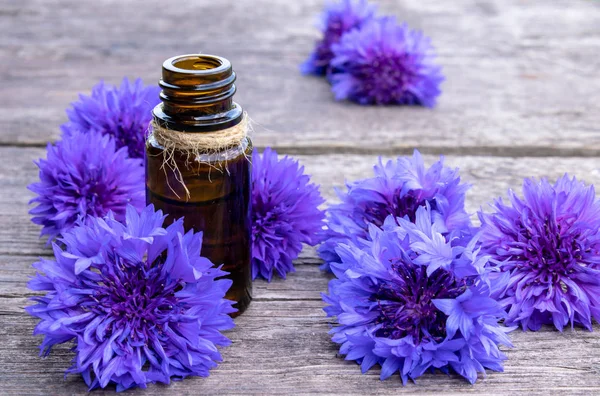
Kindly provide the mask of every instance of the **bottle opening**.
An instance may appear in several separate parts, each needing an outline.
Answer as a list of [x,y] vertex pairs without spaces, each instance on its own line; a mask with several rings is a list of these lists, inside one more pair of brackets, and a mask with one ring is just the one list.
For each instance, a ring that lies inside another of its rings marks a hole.
[[194,75],[199,77],[204,76],[208,77],[213,75],[225,77],[232,74],[231,64],[227,59],[217,56],[205,54],[190,54],[186,55],[176,56],[165,61],[163,65],[163,76],[171,74],[175,76],[187,76]]
[[195,55],[193,56],[188,56],[178,57],[172,60],[172,64],[175,68],[192,71],[198,70],[200,71],[205,70],[209,70],[217,68],[223,65],[223,61],[219,58],[214,56],[208,55]]

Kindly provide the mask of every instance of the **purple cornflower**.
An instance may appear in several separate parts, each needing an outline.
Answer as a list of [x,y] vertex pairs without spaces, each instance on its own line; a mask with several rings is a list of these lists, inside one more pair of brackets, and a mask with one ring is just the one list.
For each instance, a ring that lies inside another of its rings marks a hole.
[[47,235],[50,240],[72,227],[79,218],[87,216],[105,216],[110,210],[118,220],[124,219],[126,205],[130,204],[139,209],[145,206],[144,171],[141,159],[128,157],[126,148],[116,150],[114,140],[109,136],[104,136],[97,132],[91,131],[85,133],[73,131],[61,141],[47,146],[47,159],[40,159],[37,163],[40,181],[27,187],[38,195],[30,201],[38,205],[29,212],[33,215],[32,222],[43,226],[41,236]]
[[343,34],[353,29],[360,27],[375,16],[376,7],[368,3],[368,0],[341,0],[340,2],[334,3],[330,3],[324,10],[319,24],[319,28],[323,34],[322,39],[316,43],[314,51],[306,61],[301,66],[301,71],[306,74],[325,75],[330,71],[330,62],[333,57],[331,47],[340,40]]
[[118,391],[157,382],[164,383],[194,375],[206,376],[222,357],[216,347],[228,345],[230,341],[219,332],[235,326],[228,314],[235,311],[231,301],[223,299],[232,281],[220,278],[227,274],[200,255],[202,233],[185,232],[181,218],[166,228],[162,227],[165,216],[150,205],[139,214],[128,205],[125,223],[118,222],[111,213],[103,219],[94,217],[65,233],[61,239],[64,249],[53,243],[55,260],[42,259],[33,265],[39,271],[28,284],[33,291],[45,291],[46,295],[32,298],[38,303],[25,309],[40,320],[33,333],[45,336],[40,348],[42,355],[48,355],[54,345],[75,340],[73,365],[66,373],[80,373],[90,389],[115,384]]
[[339,43],[332,45],[334,57],[331,61],[331,67],[336,71],[331,76],[332,90],[337,100],[351,100],[361,104],[374,104],[385,105],[389,104],[435,106],[437,96],[441,93],[440,84],[444,79],[440,67],[434,63],[435,55],[429,39],[420,32],[409,29],[407,25],[398,25],[393,17],[373,19],[361,27],[343,35]]
[[341,203],[330,206],[327,212],[327,223],[326,240],[319,248],[319,253],[325,262],[321,268],[328,271],[330,262],[336,262],[340,259],[335,250],[339,244],[351,241],[358,245],[360,240],[368,238],[368,225],[381,226],[388,215],[392,214],[396,217],[407,217],[414,222],[416,209],[428,203],[432,207],[433,219],[444,233],[460,234],[469,230],[471,224],[469,217],[464,208],[465,194],[470,185],[461,184],[457,169],[451,169],[443,165],[443,156],[427,170],[420,152],[415,150],[412,157],[399,157],[395,162],[389,161],[384,164],[380,161],[374,168],[375,177],[347,183],[347,193],[338,192]]
[[252,174],[252,273],[253,279],[260,276],[270,281],[275,271],[284,279],[288,272],[294,272],[292,260],[298,256],[304,243],[312,245],[319,244],[323,225],[324,213],[317,207],[324,202],[319,192],[318,186],[310,182],[310,177],[304,173],[304,168],[299,166],[298,162],[286,156],[280,159],[277,158],[277,152],[266,147],[262,155],[253,152],[252,163],[253,167]]
[[131,83],[124,77],[120,87],[109,85],[102,82],[93,87],[91,96],[80,95],[79,101],[72,103],[72,108],[67,110],[69,122],[63,126],[63,135],[67,136],[76,129],[83,132],[94,131],[113,136],[118,148],[127,146],[130,157],[135,158],[143,158],[146,133],[150,121],[152,117],[152,109],[160,102],[159,98],[160,88],[154,85],[150,86],[144,86],[140,78]]
[[404,385],[408,379],[414,380],[428,370],[454,371],[472,383],[476,381],[478,372],[485,373],[485,368],[502,371],[502,362],[507,357],[499,350],[498,345],[512,346],[505,332],[512,330],[497,324],[505,314],[500,304],[490,297],[493,288],[505,287],[501,279],[492,285],[488,280],[490,269],[487,263],[488,258],[477,251],[475,238],[466,244],[459,239],[448,239],[433,220],[434,213],[428,205],[417,208],[415,224],[406,219],[389,216],[381,229],[370,225],[370,241],[363,241],[360,245],[350,242],[336,247],[342,262],[331,264],[337,278],[329,282],[329,295],[322,295],[328,305],[324,311],[338,323],[330,332],[333,341],[341,345],[340,354],[360,364],[363,373],[380,363],[382,380],[398,372]]
[[498,292],[497,297],[508,313],[506,324],[519,325],[525,330],[538,330],[544,324],[552,324],[559,330],[570,323],[580,325],[592,331],[592,318],[600,322],[600,202],[595,196],[594,188],[565,175],[552,186],[545,178],[538,182],[526,178],[523,185],[523,199],[517,197],[513,191],[509,191],[510,205],[505,205],[500,198],[494,202],[492,214],[478,213],[482,224],[481,246],[496,260],[498,269],[510,278],[508,286]]

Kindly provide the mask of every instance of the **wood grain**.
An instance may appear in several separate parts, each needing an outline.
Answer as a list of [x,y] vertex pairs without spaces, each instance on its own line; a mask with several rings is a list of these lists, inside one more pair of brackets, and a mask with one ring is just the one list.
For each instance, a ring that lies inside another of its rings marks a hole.
[[[151,386],[145,391],[135,390],[132,394],[167,395],[266,393],[278,394],[303,393],[347,394],[438,393],[530,394],[565,393],[591,394],[600,391],[600,341],[596,334],[578,330],[561,333],[547,329],[537,333],[512,332],[512,340],[517,348],[506,351],[509,358],[504,373],[490,373],[473,387],[454,375],[426,375],[403,389],[398,378],[381,383],[378,368],[362,376],[358,366],[342,359],[328,337],[329,321],[323,314],[320,293],[325,291],[329,276],[320,272],[314,249],[306,249],[296,263],[297,270],[285,281],[278,279],[270,283],[255,281],[255,299],[247,312],[236,320],[237,328],[227,333],[234,345],[223,350],[224,362],[207,378],[193,378],[169,386]],[[28,223],[27,202],[32,196],[24,187],[37,177],[32,160],[44,155],[44,149],[0,147],[0,221],[3,226],[0,231],[0,329],[0,393],[12,395],[35,394],[78,394],[86,392],[82,379],[72,376],[63,381],[63,372],[69,365],[72,355],[67,346],[60,346],[47,360],[36,357],[39,339],[30,335],[36,321],[22,311],[32,293],[25,288],[28,277],[34,274],[30,264],[40,255],[47,256],[50,252],[37,238],[38,228]],[[583,158],[504,158],[469,156],[465,157],[449,156],[446,160],[450,166],[459,166],[466,181],[474,184],[468,199],[468,208],[472,212],[495,196],[503,194],[509,187],[518,187],[523,177],[547,177],[554,179],[566,172],[573,173],[590,183],[600,183],[600,164],[595,160]],[[331,203],[333,186],[342,187],[345,178],[352,179],[369,176],[376,156],[347,155],[297,156]],[[426,162],[432,163],[437,157],[426,155]],[[94,394],[113,394],[111,390]]]
[[[554,180],[566,173],[577,177],[588,183],[600,184],[600,162],[592,158],[531,157],[515,158],[476,156],[447,156],[444,161],[448,166],[460,168],[463,180],[471,184],[473,188],[468,192],[467,211],[474,214],[480,207],[487,211],[487,203],[499,196],[505,196],[509,188],[519,190],[524,177],[545,177]],[[37,168],[32,161],[45,156],[45,150],[38,148],[22,148],[0,147],[0,186],[0,221],[11,226],[0,228],[0,254],[37,255],[48,251],[43,241],[38,238],[38,227],[28,221],[27,203],[34,195],[26,189],[27,184],[35,181],[37,177]],[[372,166],[379,160],[377,155],[353,155],[332,154],[328,155],[298,155],[293,157],[299,160],[314,182],[320,185],[323,196],[330,202],[335,201],[334,188],[343,188],[345,180],[352,180],[372,176]],[[440,157],[426,155],[425,162],[431,164]]]
[[[427,374],[414,383],[402,388],[398,378],[381,382],[376,369],[362,376],[358,366],[339,357],[327,334],[328,324],[318,301],[254,301],[248,311],[236,321],[237,328],[227,333],[234,343],[223,351],[224,362],[206,378],[191,378],[171,386],[151,386],[145,391],[134,391],[130,393],[158,395],[245,393],[262,394],[266,393],[279,394],[314,393],[337,394],[450,393],[513,394],[517,393],[538,394],[578,393],[591,394],[598,392],[600,381],[598,374],[600,345],[596,334],[578,330],[559,333],[546,329],[536,333],[513,332],[512,339],[517,348],[507,351],[508,359],[504,373],[490,373],[473,386],[454,375]],[[78,394],[86,392],[82,380],[74,376],[62,380],[63,372],[68,367],[72,355],[67,346],[58,347],[49,358],[41,359],[36,356],[38,339],[29,335],[35,322],[22,314],[14,314],[6,317],[6,327],[0,329],[3,342],[1,347],[0,386],[4,394]],[[9,304],[19,306],[27,303],[23,299],[13,299]],[[93,394],[113,394],[111,389]],[[315,270],[315,277],[323,277]]]
[[[415,146],[428,154],[447,153],[446,164],[460,168],[464,180],[474,185],[468,195],[467,208],[472,214],[509,188],[519,189],[523,177],[547,177],[553,180],[567,172],[591,183],[600,183],[600,111],[600,2],[591,0],[465,0],[449,2],[380,0],[380,8],[430,35],[447,78],[437,109],[385,107],[374,108],[334,102],[328,85],[322,79],[300,76],[298,68],[319,35],[312,25],[324,2],[320,0],[193,1],[172,3],[159,0],[18,0],[0,0],[0,95],[4,100],[0,110],[0,395],[86,394],[85,384],[78,376],[62,377],[73,356],[68,346],[60,346],[45,360],[36,355],[40,339],[31,335],[36,321],[23,312],[32,293],[25,287],[37,257],[51,255],[28,216],[28,201],[34,196],[25,187],[38,178],[34,160],[44,155],[44,144],[59,137],[59,125],[65,121],[64,109],[82,92],[86,93],[101,79],[117,84],[123,76],[140,77],[152,84],[159,78],[161,61],[176,54],[195,52],[217,53],[230,59],[239,75],[237,100],[249,111],[256,127],[255,142],[258,147],[272,146],[299,159],[330,203],[335,201],[333,187],[342,187],[345,181],[369,176],[378,155],[389,157],[410,153]],[[515,349],[508,350],[504,373],[490,373],[473,387],[455,375],[427,375],[403,388],[398,377],[381,383],[378,368],[362,376],[357,365],[339,356],[327,333],[330,323],[323,313],[320,293],[326,290],[329,275],[320,272],[314,248],[306,248],[295,263],[297,271],[286,280],[255,281],[255,299],[247,312],[236,320],[237,327],[228,333],[234,345],[223,350],[224,362],[206,378],[191,378],[168,387],[159,385],[127,393],[157,395],[236,394],[394,394],[398,393],[557,394],[600,394],[600,325],[591,333],[577,329],[560,333],[547,328],[537,333],[512,332]],[[426,161],[431,164],[437,157],[427,154]],[[114,394],[112,389],[93,394]]]
[[77,2],[70,0],[25,0],[14,2],[2,1],[0,15],[0,56],[8,61],[0,63],[0,95],[8,99],[0,109],[0,144],[41,145],[59,135],[58,125],[65,120],[64,110],[79,92],[88,92],[100,78],[116,84],[123,76],[142,77],[148,84],[157,81],[162,61],[175,54],[203,51],[230,57],[239,76],[237,100],[244,105],[260,128],[255,140],[259,146],[272,145],[292,153],[386,153],[408,152],[416,146],[429,153],[517,156],[596,156],[600,150],[598,103],[600,99],[600,2],[592,1],[465,0],[442,5],[437,1],[380,1],[382,10],[431,35],[447,78],[437,110],[390,107],[374,108],[334,102],[324,80],[299,75],[298,65],[307,56],[318,34],[313,26],[323,0],[288,1],[261,0],[240,2],[200,0],[168,6],[161,0],[146,0]]

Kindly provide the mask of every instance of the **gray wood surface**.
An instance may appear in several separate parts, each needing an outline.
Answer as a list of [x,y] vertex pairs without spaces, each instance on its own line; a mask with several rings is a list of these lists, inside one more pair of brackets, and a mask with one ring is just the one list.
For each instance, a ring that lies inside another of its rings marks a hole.
[[427,152],[496,155],[595,155],[600,148],[598,136],[600,89],[600,55],[600,7],[597,0],[458,0],[441,3],[435,0],[403,1],[380,1],[381,8],[431,36],[447,78],[436,110],[413,108],[374,108],[334,102],[327,84],[322,79],[299,76],[298,65],[307,56],[318,34],[313,26],[324,0],[188,1],[168,6],[162,0],[92,1],[52,0],[2,0],[2,43],[0,47],[3,98],[7,98],[0,110],[1,144],[39,145],[58,136],[57,126],[65,119],[64,110],[79,92],[89,91],[99,79],[118,84],[123,76],[141,77],[149,84],[159,79],[161,62],[174,54],[197,52],[218,53],[230,59],[239,75],[237,100],[245,106],[255,120],[266,128],[256,135],[257,145],[276,145],[290,152],[364,152],[398,154],[418,146]]
[[[519,190],[523,177],[558,177],[566,172],[593,184],[600,184],[600,75],[600,2],[593,0],[535,0],[380,1],[381,8],[431,35],[447,77],[439,105],[435,110],[415,108],[374,108],[334,102],[324,80],[298,75],[298,64],[306,57],[317,34],[312,25],[321,6],[322,0],[192,1],[174,5],[158,0],[140,1],[0,0],[0,149],[0,394],[85,394],[85,383],[75,375],[62,380],[72,356],[67,346],[57,348],[47,360],[36,356],[40,339],[30,335],[36,321],[22,311],[32,293],[25,286],[36,258],[52,254],[38,236],[39,228],[29,222],[27,202],[33,195],[24,187],[38,178],[32,161],[44,155],[44,142],[58,138],[58,127],[65,119],[64,110],[79,92],[87,92],[100,79],[117,84],[122,76],[143,77],[148,84],[158,79],[162,61],[175,54],[202,51],[230,57],[239,76],[239,99],[257,123],[255,142],[262,147],[269,145],[300,160],[330,202],[334,200],[333,188],[350,179],[369,176],[378,155],[390,157],[411,152],[414,146],[429,154],[446,153],[448,165],[460,167],[464,179],[474,185],[468,196],[467,208],[472,213],[511,187]],[[578,329],[561,333],[546,328],[536,333],[512,332],[515,349],[509,351],[504,373],[490,373],[472,386],[454,375],[427,375],[403,388],[397,377],[381,383],[377,368],[362,376],[357,365],[343,360],[327,334],[329,323],[323,312],[320,293],[325,291],[329,277],[319,271],[315,250],[307,248],[296,262],[297,272],[284,281],[255,282],[255,299],[247,313],[236,319],[237,327],[228,333],[234,344],[223,350],[224,362],[206,378],[197,378],[129,393],[155,395],[273,393],[381,394],[406,393],[552,394],[557,393],[597,394],[600,390],[600,326],[592,333]],[[437,157],[427,154],[426,161],[432,163]]]
[[[297,272],[284,281],[278,279],[270,283],[255,281],[255,299],[247,313],[236,319],[237,327],[228,333],[234,344],[223,350],[224,363],[206,379],[190,379],[169,387],[153,386],[144,393],[170,395],[208,393],[337,393],[341,394],[437,392],[509,393],[520,392],[546,394],[550,392],[570,392],[590,393],[600,391],[600,340],[596,334],[578,330],[561,333],[547,329],[537,333],[512,332],[512,338],[516,348],[507,351],[508,359],[505,373],[491,373],[472,387],[456,376],[428,375],[402,389],[398,378],[381,382],[376,369],[362,376],[357,365],[345,361],[337,355],[337,347],[328,340],[329,321],[323,314],[320,293],[325,291],[329,277],[318,270],[318,260],[313,249],[307,248],[296,262]],[[78,377],[69,377],[63,382],[62,373],[69,365],[71,355],[67,347],[59,347],[47,360],[36,357],[39,339],[30,335],[35,323],[23,310],[32,294],[26,287],[27,278],[34,273],[30,265],[39,256],[46,256],[51,253],[37,237],[38,228],[29,224],[26,204],[31,195],[24,187],[36,177],[36,168],[31,161],[45,154],[43,148],[0,148],[0,179],[3,187],[0,191],[0,220],[4,226],[0,231],[0,337],[4,341],[0,346],[0,391],[11,394],[68,394],[85,392],[85,385]],[[468,197],[468,210],[473,212],[512,186],[518,188],[523,177],[547,177],[554,179],[566,172],[577,175],[588,183],[600,183],[600,165],[596,159],[574,158],[518,158],[467,156],[450,156],[445,159],[449,165],[460,167],[465,180],[474,185]],[[369,176],[376,157],[369,155],[297,155],[330,202],[333,198],[333,186],[342,187],[345,178],[352,179]],[[425,156],[428,163],[435,161],[436,156]]]

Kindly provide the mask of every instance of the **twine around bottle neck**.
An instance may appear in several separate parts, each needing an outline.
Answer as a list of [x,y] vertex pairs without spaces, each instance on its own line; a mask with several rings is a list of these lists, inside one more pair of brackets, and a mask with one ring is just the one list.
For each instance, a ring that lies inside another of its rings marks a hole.
[[[247,138],[250,126],[248,117],[245,112],[241,122],[229,128],[215,131],[195,133],[178,131],[162,127],[154,120],[151,124],[151,133],[156,143],[163,148],[163,168],[169,181],[167,167],[172,171],[176,179],[185,190],[187,199],[190,199],[190,192],[185,183],[176,158],[185,157],[187,166],[194,162],[204,163],[201,159],[242,145],[243,141]],[[227,160],[223,161],[205,162],[211,167],[222,172],[227,170]],[[180,198],[172,186],[169,186],[173,193]]]
[[178,131],[162,127],[154,120],[151,125],[153,136],[157,143],[166,149],[185,151],[191,151],[198,154],[211,154],[226,150],[232,147],[239,146],[243,139],[247,138],[248,132],[248,115],[244,113],[242,121],[232,127],[225,129],[216,131],[195,133]]

